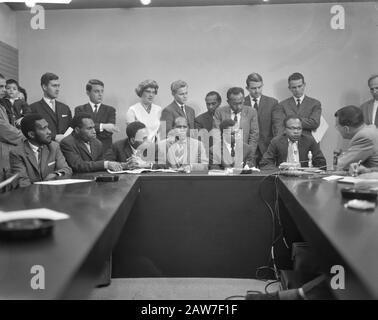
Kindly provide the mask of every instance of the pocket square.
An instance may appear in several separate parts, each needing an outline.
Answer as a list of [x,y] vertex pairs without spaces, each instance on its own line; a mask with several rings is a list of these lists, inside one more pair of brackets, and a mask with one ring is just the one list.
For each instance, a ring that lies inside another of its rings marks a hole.
[[51,166],[55,164],[57,162],[54,161],[50,163],[48,163],[48,166]]
[[69,115],[62,115],[62,117],[67,117]]

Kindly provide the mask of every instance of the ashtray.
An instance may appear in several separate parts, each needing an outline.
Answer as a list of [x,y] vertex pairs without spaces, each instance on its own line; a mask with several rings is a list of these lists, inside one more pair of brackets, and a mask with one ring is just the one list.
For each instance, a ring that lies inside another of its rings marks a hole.
[[51,234],[54,226],[54,221],[47,219],[19,219],[17,220],[13,220],[0,223],[0,238],[6,240],[23,240],[35,238],[39,238],[47,236]]

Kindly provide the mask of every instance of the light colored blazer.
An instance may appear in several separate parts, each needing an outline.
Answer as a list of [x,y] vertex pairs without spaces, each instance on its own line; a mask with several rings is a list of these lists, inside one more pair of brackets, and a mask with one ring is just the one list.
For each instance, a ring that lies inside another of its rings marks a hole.
[[6,178],[4,172],[7,172],[10,168],[9,158],[9,154],[14,148],[22,143],[23,136],[21,132],[9,123],[9,120],[6,111],[2,105],[0,105],[0,181]]
[[30,146],[28,140],[24,140],[24,142],[10,153],[10,162],[12,175],[13,174],[19,173],[19,178],[18,182],[20,187],[24,187],[29,185],[34,182],[42,181],[50,174],[59,172],[64,174],[61,178],[69,178],[72,174],[72,170],[68,165],[60,149],[59,144],[53,141],[48,145],[44,146],[41,153],[41,165],[39,166],[33,151]]
[[374,104],[374,99],[370,99],[372,100],[367,101],[360,106],[361,109],[363,114],[364,122],[369,125],[372,124],[374,124],[375,119],[372,119],[373,108]]
[[[252,154],[255,154],[259,139],[259,134],[258,117],[257,113],[255,109],[248,106],[243,106],[241,112],[240,127],[243,131],[243,142],[251,146]],[[232,119],[232,110],[229,105],[217,108],[214,115],[214,127],[219,129],[221,122],[227,119]]]
[[337,166],[338,170],[348,169],[350,164],[361,160],[362,165],[366,167],[378,167],[378,130],[375,125],[365,125],[365,123],[362,127],[349,142],[348,147],[344,154],[339,157]]

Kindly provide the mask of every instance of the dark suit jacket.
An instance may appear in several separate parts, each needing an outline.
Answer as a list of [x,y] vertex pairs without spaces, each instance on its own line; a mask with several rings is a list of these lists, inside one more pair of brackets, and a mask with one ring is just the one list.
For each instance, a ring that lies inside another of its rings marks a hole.
[[56,113],[52,110],[50,106],[42,99],[39,101],[34,103],[29,106],[32,113],[37,113],[41,115],[48,123],[49,128],[51,131],[52,138],[55,139],[56,134],[64,134],[71,124],[72,116],[70,108],[66,105],[58,101],[55,101]]
[[24,115],[28,113],[30,113],[30,108],[27,103],[24,100],[16,99],[13,105],[11,104],[10,100],[4,98],[0,100],[0,104],[4,106],[7,112],[8,117],[11,124],[15,125],[14,121],[20,118]]
[[97,139],[91,140],[90,142],[91,154],[88,149],[82,140],[77,138],[73,132],[72,134],[63,139],[60,144],[63,153],[66,158],[68,163],[74,172],[81,173],[98,171],[102,171],[105,169],[104,164],[104,157],[102,143]]
[[[262,95],[259,102],[258,109],[259,138],[258,146],[262,156],[266,151],[273,137],[273,124],[272,119],[273,109],[277,106],[278,102],[276,99],[263,95]],[[255,102],[251,101],[251,98],[249,94],[245,99],[244,104],[247,106],[253,106]]]
[[184,113],[174,100],[172,103],[162,110],[161,119],[159,120],[164,121],[165,121],[166,125],[166,131],[164,136],[164,131],[162,137],[164,140],[167,136],[169,132],[174,126],[175,119],[179,117],[186,117],[188,123],[189,129],[194,129],[195,112],[194,109],[186,105],[185,104],[185,108],[186,116]]
[[96,116],[93,112],[92,106],[88,102],[87,104],[79,106],[75,108],[75,115],[79,113],[86,113],[91,114],[95,124],[96,135],[98,139],[103,143],[104,152],[109,149],[112,145],[112,137],[113,133],[104,130],[100,133],[100,123],[111,123],[116,124],[116,111],[114,107],[102,104],[99,106]]
[[195,118],[195,128],[199,130],[201,129],[205,129],[210,132],[213,127],[213,120],[214,122],[213,115],[212,115],[207,111],[206,111]]
[[[285,133],[272,139],[270,144],[260,163],[260,167],[265,169],[274,168],[278,166],[283,162],[287,162],[288,142],[288,138]],[[326,166],[326,161],[319,147],[319,145],[312,136],[302,134],[302,135],[298,143],[299,159],[302,167],[308,167],[308,152],[311,151],[312,155],[312,163],[314,167],[321,167]]]
[[372,100],[367,101],[360,106],[361,109],[363,114],[364,122],[369,125],[371,124],[375,124],[375,119],[372,119],[373,108],[374,104],[374,99],[370,99]]
[[10,152],[10,162],[12,175],[13,174],[19,173],[19,178],[18,182],[20,187],[24,187],[29,185],[34,182],[43,181],[49,174],[58,172],[65,173],[61,178],[68,178],[72,175],[72,171],[62,153],[58,143],[53,141],[48,145],[44,146],[41,153],[41,166],[39,167],[37,160],[31,147],[27,139],[18,147]]
[[295,115],[299,117],[302,121],[303,133],[306,134],[311,135],[311,131],[315,130],[319,127],[320,123],[321,111],[321,103],[317,100],[307,96],[305,96],[298,110],[296,103],[293,97],[291,97],[285,100],[280,102],[273,110],[273,130],[275,135],[279,135],[283,134],[284,130],[284,126],[283,122],[286,117],[290,115]]
[[[236,159],[242,159],[243,165],[243,168],[247,163],[249,167],[254,167],[254,155],[251,146],[245,143],[242,144],[242,149],[243,155],[235,155],[234,159],[232,158],[230,153],[224,143],[220,143],[220,145],[216,146],[212,146],[209,151],[209,169],[224,169],[230,167],[232,167],[233,161],[239,161]],[[237,153],[238,148],[235,148],[235,152]],[[240,166],[240,163],[234,166]]]
[[130,158],[133,154],[128,138],[115,142],[112,146],[112,148],[108,150],[105,156],[105,159],[110,161],[125,162],[126,162],[128,158]]

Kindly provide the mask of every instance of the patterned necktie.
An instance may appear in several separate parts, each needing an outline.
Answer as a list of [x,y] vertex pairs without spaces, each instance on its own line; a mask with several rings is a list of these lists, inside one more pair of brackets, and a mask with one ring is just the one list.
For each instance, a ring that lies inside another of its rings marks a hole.
[[257,99],[255,98],[253,99],[254,103],[254,107],[256,110],[257,111],[258,110],[258,106]]
[[295,100],[297,101],[297,108],[299,109],[301,102],[301,100],[299,99]]
[[175,152],[176,161],[179,166],[181,166],[183,164],[184,160],[184,144],[180,143],[175,144],[177,145]]

